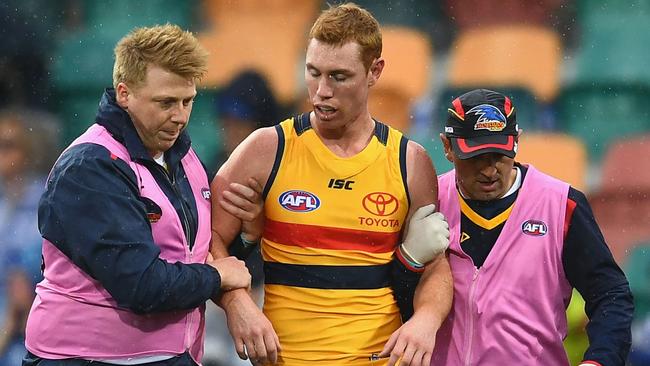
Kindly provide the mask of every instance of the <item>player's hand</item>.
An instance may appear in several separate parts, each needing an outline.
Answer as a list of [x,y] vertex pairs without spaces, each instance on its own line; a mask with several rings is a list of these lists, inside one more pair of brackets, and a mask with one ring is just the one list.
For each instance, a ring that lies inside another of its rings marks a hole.
[[425,265],[436,256],[446,250],[449,245],[449,229],[448,224],[442,214],[435,211],[435,204],[431,204],[418,208],[411,218],[408,227],[408,231],[405,239],[401,246],[400,250],[419,265]]
[[242,221],[242,234],[249,242],[258,241],[262,235],[264,222],[262,193],[263,189],[259,182],[252,178],[249,178],[246,185],[235,183],[231,183],[228,189],[224,191],[219,203],[225,211],[238,218]]
[[234,342],[237,353],[242,360],[249,359],[252,365],[257,366],[277,363],[280,347],[279,339],[274,330],[270,322],[253,301],[249,295],[243,291],[239,290],[234,290],[224,294],[221,301],[221,305],[226,312],[228,327]]
[[248,269],[243,261],[231,256],[214,260],[209,259],[206,263],[213,267],[218,271],[221,278],[221,289],[225,291],[240,288],[248,289],[251,284],[251,276]]
[[432,354],[435,344],[437,329],[431,325],[436,324],[436,320],[429,318],[421,312],[416,312],[413,317],[394,332],[389,339],[381,353],[377,356],[381,358],[390,357],[387,366],[399,365],[400,366],[429,366],[431,361]]

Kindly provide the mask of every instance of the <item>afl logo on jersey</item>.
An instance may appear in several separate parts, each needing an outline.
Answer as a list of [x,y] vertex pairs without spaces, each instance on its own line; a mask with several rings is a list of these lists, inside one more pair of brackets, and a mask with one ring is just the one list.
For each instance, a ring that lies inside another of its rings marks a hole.
[[279,202],[282,207],[290,211],[297,212],[308,212],[316,210],[320,207],[320,199],[315,195],[309,192],[298,190],[290,190],[292,191],[287,191],[281,194],[279,198]]
[[399,207],[398,201],[396,197],[389,193],[383,192],[374,192],[366,195],[363,199],[362,204],[365,210],[370,213],[377,216],[388,216],[396,212]]
[[533,236],[542,236],[546,234],[548,230],[547,226],[544,222],[536,220],[528,220],[522,224],[522,230],[525,234]]

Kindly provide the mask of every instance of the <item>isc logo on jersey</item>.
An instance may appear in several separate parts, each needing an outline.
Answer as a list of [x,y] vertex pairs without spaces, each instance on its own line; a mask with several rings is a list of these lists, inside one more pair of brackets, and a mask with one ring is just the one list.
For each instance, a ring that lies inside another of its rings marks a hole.
[[536,220],[528,220],[522,224],[522,230],[525,234],[533,236],[542,236],[546,234],[548,230],[547,226],[544,222]]
[[315,195],[309,192],[298,190],[291,190],[282,193],[279,198],[279,202],[282,207],[290,211],[295,212],[308,212],[316,210],[320,207],[320,199]]

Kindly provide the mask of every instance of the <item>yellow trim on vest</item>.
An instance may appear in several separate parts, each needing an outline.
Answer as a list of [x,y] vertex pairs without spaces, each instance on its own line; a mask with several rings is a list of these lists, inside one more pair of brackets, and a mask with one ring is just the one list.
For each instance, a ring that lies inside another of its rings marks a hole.
[[514,206],[514,203],[504,211],[498,215],[491,219],[487,219],[483,217],[474,211],[465,201],[462,196],[458,193],[461,210],[462,213],[475,224],[487,230],[491,230],[493,229],[507,220]]

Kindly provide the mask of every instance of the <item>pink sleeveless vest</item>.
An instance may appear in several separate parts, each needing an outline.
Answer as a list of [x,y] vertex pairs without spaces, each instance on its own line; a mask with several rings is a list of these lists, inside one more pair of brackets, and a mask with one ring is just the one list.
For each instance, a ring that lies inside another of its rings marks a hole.
[[454,281],[454,298],[452,310],[438,334],[431,365],[464,366],[475,365],[485,366],[500,365],[569,365],[562,341],[566,334],[565,310],[571,296],[571,287],[564,274],[562,260],[564,222],[569,185],[546,175],[530,165],[513,209],[495,245],[481,268],[477,270],[471,259],[460,247],[460,208],[454,170],[439,177],[439,190],[440,210],[449,222],[451,235],[450,260]]
[[[97,282],[77,267],[49,241],[43,240],[43,254],[47,265],[44,275],[45,279],[37,285],[37,295],[28,319],[26,346],[33,354],[50,359],[74,358],[97,359],[140,357],[157,354],[180,354],[188,350],[195,361],[199,364],[203,353],[204,323],[204,306],[192,310],[140,315],[118,308],[108,292]],[[198,211],[198,230],[192,251],[190,251],[178,216],[173,206],[146,168],[132,161],[126,148],[115,140],[102,126],[94,125],[70,145],[93,143],[104,146],[112,153],[129,164],[141,182],[140,194],[154,201],[161,207],[163,214],[158,222],[152,224],[153,239],[161,249],[160,257],[169,262],[204,263],[207,257],[211,235],[210,224],[210,202],[203,197],[201,190],[210,187],[200,161],[191,148],[181,161],[191,186]]]

